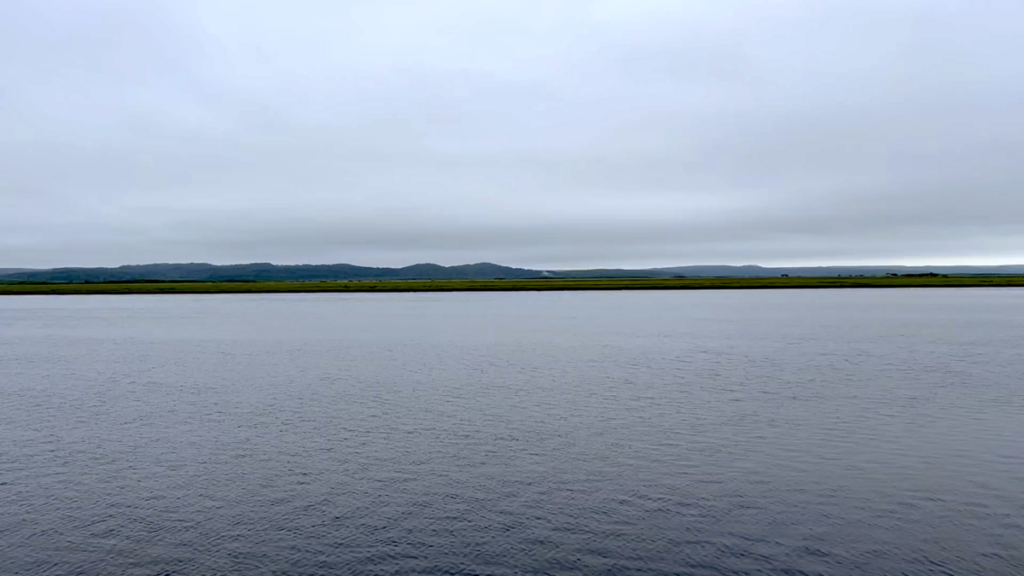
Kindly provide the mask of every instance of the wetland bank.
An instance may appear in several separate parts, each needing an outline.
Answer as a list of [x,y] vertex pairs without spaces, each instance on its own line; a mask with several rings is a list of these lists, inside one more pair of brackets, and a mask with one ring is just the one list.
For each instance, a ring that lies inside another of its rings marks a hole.
[[568,279],[560,278],[461,280],[384,280],[288,282],[284,281],[209,282],[161,281],[58,283],[52,282],[16,282],[0,283],[0,295],[137,294],[268,293],[367,292],[490,292],[545,291],[644,290],[700,290],[878,288],[1024,287],[1024,276],[891,276],[887,277],[790,277],[768,278],[600,278]]

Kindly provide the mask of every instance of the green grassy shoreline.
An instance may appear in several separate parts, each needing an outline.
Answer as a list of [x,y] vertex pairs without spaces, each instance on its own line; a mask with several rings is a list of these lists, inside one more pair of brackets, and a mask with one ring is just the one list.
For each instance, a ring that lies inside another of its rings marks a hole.
[[0,284],[0,295],[177,294],[231,293],[309,293],[332,292],[372,293],[393,292],[471,292],[496,291],[647,290],[777,289],[879,288],[1002,287],[1024,287],[1024,276],[950,276],[946,277],[869,277],[715,278],[655,279],[539,279],[515,280],[351,281],[308,282],[183,282]]

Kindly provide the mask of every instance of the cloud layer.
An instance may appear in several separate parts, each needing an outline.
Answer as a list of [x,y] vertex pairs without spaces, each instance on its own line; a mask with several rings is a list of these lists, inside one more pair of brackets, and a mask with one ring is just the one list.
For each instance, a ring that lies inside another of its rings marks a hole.
[[8,0],[0,29],[0,266],[112,265],[161,261],[404,264],[425,261],[452,264],[485,260],[530,267],[646,266],[695,264],[954,263],[1024,262],[1024,3],[1009,1],[932,0],[614,1],[205,1]]

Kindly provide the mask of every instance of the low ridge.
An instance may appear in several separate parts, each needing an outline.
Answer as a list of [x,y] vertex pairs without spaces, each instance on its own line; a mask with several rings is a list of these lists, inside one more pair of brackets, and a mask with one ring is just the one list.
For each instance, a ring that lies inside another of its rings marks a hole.
[[0,280],[7,282],[109,282],[146,280],[163,281],[283,281],[467,279],[582,278],[757,277],[798,276],[806,277],[903,275],[908,274],[967,274],[1024,275],[1024,265],[986,266],[857,266],[781,267],[702,265],[647,269],[540,270],[511,267],[487,262],[452,266],[424,263],[397,268],[360,266],[349,264],[299,265],[278,265],[265,263],[218,265],[203,263],[164,263],[140,265],[128,265],[112,268],[58,268],[46,270],[0,269]]

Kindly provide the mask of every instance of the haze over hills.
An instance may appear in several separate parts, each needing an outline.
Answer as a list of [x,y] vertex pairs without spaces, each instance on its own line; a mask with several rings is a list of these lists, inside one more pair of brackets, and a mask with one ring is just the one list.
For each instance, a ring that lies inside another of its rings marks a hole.
[[201,263],[163,263],[142,265],[129,265],[112,268],[59,268],[46,270],[0,269],[0,278],[4,281],[79,282],[107,282],[149,280],[164,281],[184,280],[201,281],[292,281],[359,280],[539,278],[599,278],[733,277],[822,276],[883,276],[887,274],[1024,274],[1024,265],[982,266],[856,266],[778,267],[715,265],[699,265],[646,269],[534,270],[484,263],[450,266],[426,263],[397,268],[359,266],[348,264],[304,265],[278,265],[267,263],[220,265]]
[[1024,264],[1009,265],[979,266],[958,265],[932,266],[901,266],[897,265],[883,266],[828,266],[806,267],[763,267],[754,265],[740,266],[686,266],[658,269],[659,271],[698,276],[759,277],[786,274],[793,276],[805,276],[809,277],[820,276],[852,275],[881,276],[888,274],[923,274],[927,273],[948,274],[998,274],[1009,275],[1024,274]]
[[697,265],[644,269],[613,269],[561,270],[549,271],[548,275],[559,277],[597,278],[602,277],[618,278],[627,277],[674,277],[678,276],[693,277],[777,277],[783,275],[809,277],[850,276],[883,276],[889,274],[987,274],[1010,275],[1024,274],[1024,264],[1018,265],[972,266],[902,266],[898,265],[878,266],[831,266],[809,267],[766,267],[755,265]]

